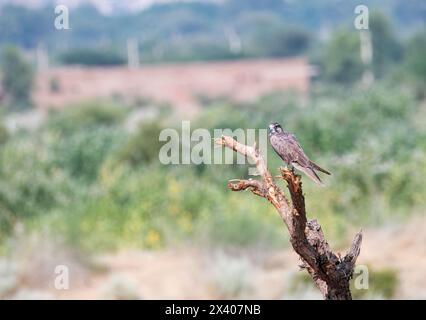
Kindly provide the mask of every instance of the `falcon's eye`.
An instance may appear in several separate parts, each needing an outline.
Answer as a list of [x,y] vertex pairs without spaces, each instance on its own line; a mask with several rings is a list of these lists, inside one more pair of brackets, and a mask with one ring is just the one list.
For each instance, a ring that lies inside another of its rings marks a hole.
[[282,132],[282,128],[279,124],[275,124],[274,127],[274,131],[278,133]]

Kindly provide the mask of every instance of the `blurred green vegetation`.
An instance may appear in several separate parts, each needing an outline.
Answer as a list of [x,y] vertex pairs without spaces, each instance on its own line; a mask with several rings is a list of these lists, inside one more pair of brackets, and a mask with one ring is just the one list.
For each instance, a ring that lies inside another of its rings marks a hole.
[[364,67],[359,54],[360,42],[358,34],[344,30],[335,33],[327,45],[324,51],[322,60],[322,76],[326,79],[333,82],[348,83],[352,83],[359,79],[364,71]]
[[405,52],[405,56],[404,67],[406,67],[409,72],[408,73],[411,80],[411,85],[416,89],[419,99],[424,99],[426,96],[426,61],[425,57],[426,49],[426,30],[421,30],[413,36],[408,42],[406,46]]
[[[222,246],[281,246],[287,243],[281,221],[270,205],[249,193],[233,193],[226,190],[227,179],[247,177],[247,167],[239,165],[163,165],[158,161],[159,133],[164,126],[180,128],[180,121],[163,113],[158,119],[143,120],[135,131],[126,130],[126,119],[132,108],[111,102],[97,101],[73,106],[51,114],[43,126],[35,131],[20,131],[8,135],[0,150],[0,215],[3,241],[12,234],[14,226],[19,222],[34,230],[41,229],[62,235],[71,244],[89,251],[106,250],[128,246],[155,248],[187,241]],[[426,204],[424,196],[426,189],[423,178],[426,174],[426,128],[418,124],[426,122],[424,105],[411,90],[405,88],[397,89],[392,81],[383,80],[370,89],[342,90],[338,87],[317,85],[313,88],[309,104],[302,107],[291,94],[279,93],[268,95],[252,103],[231,103],[223,100],[211,101],[191,123],[191,128],[248,128],[265,129],[270,121],[279,121],[288,130],[295,133],[309,156],[332,172],[333,176],[325,178],[327,188],[319,189],[304,178],[308,215],[319,219],[327,236],[336,241],[345,239],[345,231],[356,226],[376,225],[393,219],[402,219],[423,209]],[[282,163],[269,148],[267,161],[274,172]]]
[[[224,129],[266,129],[269,122],[276,121],[295,134],[309,157],[334,174],[325,178],[328,188],[319,189],[308,180],[303,179],[309,217],[318,218],[327,237],[335,241],[345,239],[345,231],[352,227],[375,225],[395,219],[403,219],[412,214],[423,213],[426,203],[424,178],[426,174],[426,116],[425,104],[426,72],[425,66],[426,38],[423,30],[405,39],[396,36],[388,19],[379,13],[372,14],[371,23],[374,57],[371,67],[377,81],[367,89],[359,84],[365,68],[359,57],[359,35],[343,26],[324,41],[315,41],[311,30],[319,26],[319,21],[303,26],[283,24],[280,18],[284,11],[282,1],[268,1],[269,9],[276,8],[276,14],[263,11],[263,4],[257,1],[247,1],[248,10],[235,20],[235,31],[248,30],[240,36],[249,46],[239,53],[230,54],[227,44],[200,36],[212,32],[201,17],[208,16],[218,19],[234,17],[240,4],[231,0],[223,13],[212,4],[187,4],[156,6],[138,15],[147,19],[143,23],[162,21],[161,28],[145,39],[149,51],[141,55],[148,61],[164,61],[168,53],[174,60],[185,60],[255,56],[283,56],[308,53],[320,67],[320,74],[312,85],[309,98],[303,103],[292,93],[284,92],[267,95],[251,103],[232,103],[225,98],[213,99],[200,98],[204,108],[191,123],[191,128]],[[4,244],[20,223],[33,230],[46,230],[61,235],[71,244],[88,251],[112,249],[127,246],[154,248],[186,242],[239,247],[258,245],[266,247],[281,246],[286,243],[282,223],[270,205],[249,193],[232,193],[225,187],[228,179],[247,177],[247,167],[239,165],[162,165],[157,157],[160,147],[159,134],[164,127],[180,128],[180,121],[170,108],[162,107],[156,118],[143,120],[135,130],[129,130],[128,121],[136,107],[113,99],[109,101],[82,102],[52,113],[40,128],[10,132],[2,119],[0,125],[0,244]],[[6,93],[28,102],[31,95],[31,67],[14,47],[2,59],[2,80]],[[93,42],[102,32],[97,28],[80,40],[82,26],[75,22],[74,33],[67,33],[77,43]],[[78,19],[87,23],[93,18],[111,22],[109,17],[99,17],[95,9],[80,8]],[[274,173],[282,163],[269,147],[268,152],[269,166]],[[86,56],[88,65],[93,61],[108,63],[112,61],[98,56],[97,49]],[[32,48],[39,36],[31,33],[21,46]],[[18,16],[28,14],[26,10],[8,6],[5,11]],[[12,40],[21,36],[7,34],[0,27],[0,39]],[[127,25],[139,31],[141,22],[130,19]],[[311,11],[295,10],[292,14],[300,18]],[[182,33],[179,37],[170,32],[177,24]],[[9,25],[1,12],[0,24]],[[192,5],[196,7],[200,16],[194,17]],[[167,40],[154,46],[155,39]],[[51,83],[51,90],[61,90],[56,85]],[[114,17],[114,23],[128,17]],[[151,20],[164,14],[167,19]],[[20,101],[15,100],[13,106],[20,107]],[[416,15],[408,8],[408,16]],[[182,5],[184,10],[173,11]],[[331,16],[339,14],[332,10]]]
[[[321,78],[328,81],[348,85],[356,83],[361,77],[367,68],[362,61],[360,53],[360,32],[367,32],[365,31],[353,30],[345,26],[332,33],[330,40],[322,44],[324,48],[322,55],[317,62],[321,69]],[[395,68],[395,66],[403,60],[404,45],[400,42],[393,29],[393,25],[386,15],[378,11],[373,11],[369,17],[369,33],[371,37],[372,60],[371,63],[371,71],[375,78],[381,78]],[[416,48],[416,52],[422,52]]]
[[[0,13],[0,44],[10,43],[32,51],[42,42],[55,59],[65,63],[75,63],[91,65],[105,65],[120,64],[124,62],[126,41],[129,37],[139,40],[141,61],[152,62],[227,59],[246,57],[283,56],[305,54],[310,53],[310,49],[321,44],[314,40],[320,38],[343,26],[353,29],[354,9],[360,2],[356,0],[322,0],[313,2],[309,0],[290,1],[274,0],[229,0],[211,2],[187,1],[158,3],[138,12],[125,10],[125,5],[116,7],[111,14],[105,15],[86,2],[78,7],[70,7],[70,30],[59,32],[51,24],[55,17],[53,3],[46,2],[45,6],[32,8],[10,4],[4,4]],[[397,32],[404,35],[410,33],[424,23],[423,0],[389,0],[385,3],[380,0],[366,0],[361,3],[372,11],[382,10],[393,22]],[[382,73],[394,51],[388,51],[388,47],[376,44],[376,40],[383,44],[393,42],[384,20],[376,19],[372,15],[371,28],[378,36],[374,40],[378,55],[374,55],[376,73]],[[234,47],[231,43],[236,40],[242,45]]]
[[143,164],[148,164],[157,160],[159,156],[160,147],[164,144],[157,139],[157,143],[151,139],[147,139],[147,137],[158,137],[163,128],[159,121],[146,122],[138,128],[137,132],[132,136],[129,139],[120,149],[117,155],[117,160],[124,163],[127,163],[133,166],[139,166]]
[[368,267],[369,271],[368,280],[368,289],[360,289],[356,288],[355,283],[355,278],[351,280],[350,286],[351,292],[354,299],[371,299],[373,298],[390,299],[394,298],[396,292],[399,284],[399,280],[398,271],[394,269],[386,268],[376,270],[369,266]]
[[60,55],[59,59],[62,63],[67,64],[78,64],[92,66],[96,65],[98,66],[102,66],[119,65],[126,64],[126,60],[123,56],[116,52],[112,49],[76,49],[74,50],[70,50]]
[[0,58],[1,76],[1,85],[5,95],[7,105],[9,109],[18,110],[26,109],[32,106],[31,95],[34,79],[34,73],[31,65],[23,56],[19,49],[13,46],[4,47]]
[[[365,276],[363,285],[368,284],[368,288],[356,288],[355,283],[357,275],[355,273],[350,282],[350,288],[353,299],[357,300],[366,299],[390,299],[394,298],[399,284],[398,270],[388,268],[374,269],[370,266],[368,266],[368,280]],[[305,272],[301,272],[292,278],[289,288],[291,292],[303,292],[310,288],[315,288],[310,275]]]

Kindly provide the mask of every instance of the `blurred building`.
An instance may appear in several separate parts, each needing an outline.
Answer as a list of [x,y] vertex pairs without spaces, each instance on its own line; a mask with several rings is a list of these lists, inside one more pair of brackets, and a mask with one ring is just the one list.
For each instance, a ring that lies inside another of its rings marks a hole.
[[153,101],[166,102],[182,110],[190,109],[197,106],[200,98],[209,98],[226,97],[239,101],[249,101],[267,93],[280,90],[288,90],[304,95],[309,89],[311,69],[306,59],[302,58],[284,59],[246,60],[219,62],[151,65],[145,65],[136,69],[131,69],[124,67],[97,67],[93,68],[73,67],[63,67],[39,71],[37,78],[37,83],[34,98],[36,105],[41,108],[60,108],[74,102],[101,97],[117,96],[128,97],[143,97]]

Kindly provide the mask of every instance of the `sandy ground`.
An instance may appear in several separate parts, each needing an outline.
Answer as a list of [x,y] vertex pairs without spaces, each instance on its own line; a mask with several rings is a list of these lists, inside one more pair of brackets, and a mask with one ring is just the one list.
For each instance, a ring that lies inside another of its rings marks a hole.
[[[214,251],[208,254],[199,249],[181,249],[153,252],[128,251],[101,257],[100,261],[109,268],[107,272],[94,274],[86,285],[71,289],[52,293],[57,298],[81,298],[86,299],[109,298],[120,298],[118,292],[146,299],[194,299],[241,298],[255,299],[320,298],[318,292],[310,291],[296,293],[290,291],[291,280],[298,271],[298,258],[291,250],[269,251]],[[373,266],[376,271],[382,268],[393,268],[399,272],[399,284],[395,298],[404,299],[426,298],[426,217],[415,217],[409,224],[388,226],[382,229],[365,230],[362,251],[357,263]]]
[[[255,299],[320,299],[321,297],[315,288],[299,290],[292,289],[295,278],[302,273],[298,269],[299,262],[295,253],[289,249],[271,251],[255,249],[245,250],[230,249],[226,250],[199,248],[177,248],[158,251],[143,251],[129,250],[96,257],[95,268],[83,268],[64,252],[60,254],[43,246],[43,255],[26,256],[26,260],[20,260],[19,265],[27,267],[27,277],[21,278],[19,288],[3,298],[93,299],[225,299],[232,298]],[[426,299],[426,217],[417,216],[407,223],[400,225],[395,224],[377,229],[365,230],[362,248],[358,263],[370,266],[376,271],[385,268],[390,268],[398,271],[399,282],[394,299]],[[54,288],[55,275],[52,267],[59,262],[69,266],[69,290],[58,290]],[[4,288],[7,282],[5,277],[0,274],[0,281]],[[51,264],[45,264],[48,259]]]

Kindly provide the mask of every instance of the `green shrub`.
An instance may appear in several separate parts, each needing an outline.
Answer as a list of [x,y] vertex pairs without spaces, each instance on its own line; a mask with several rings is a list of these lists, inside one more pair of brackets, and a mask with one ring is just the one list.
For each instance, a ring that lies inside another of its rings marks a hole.
[[117,157],[119,162],[127,163],[134,166],[144,164],[148,164],[155,161],[158,162],[159,152],[163,143],[159,141],[159,136],[162,128],[157,120],[140,124],[138,131],[132,136],[128,140],[120,149]]
[[101,127],[94,128],[82,129],[56,140],[56,142],[52,147],[54,163],[59,167],[68,172],[71,177],[78,178],[82,178],[84,181],[91,182],[95,180],[102,165],[115,148],[119,146],[125,138],[125,134],[121,131],[115,128]]
[[354,284],[355,278],[351,281],[350,286],[351,291],[354,299],[369,299],[377,297],[385,299],[390,299],[394,298],[399,283],[397,270],[387,268],[375,270],[369,267],[369,274],[368,289],[357,289]]
[[426,82],[426,63],[424,58],[426,54],[426,32],[423,30],[410,39],[407,45],[405,60],[406,66],[411,74],[417,79],[422,82],[423,86]]
[[332,39],[327,43],[322,60],[322,76],[326,79],[330,81],[342,84],[350,84],[355,82],[360,79],[364,69],[364,67],[359,54],[360,46],[359,37],[357,33],[353,33],[342,30],[333,34]]
[[8,140],[10,136],[10,135],[6,127],[3,123],[0,123],[0,145],[1,145],[5,144]]
[[105,126],[109,127],[120,124],[125,118],[128,111],[128,107],[112,104],[105,101],[91,101],[83,103],[70,105],[60,111],[53,111],[47,124],[47,128],[64,135],[65,136],[80,130],[90,128],[95,128],[99,126]]
[[70,180],[66,173],[53,165],[49,158],[48,150],[43,145],[43,141],[32,141],[26,136],[21,138],[13,139],[3,146],[0,153],[0,226],[2,236],[9,233],[16,222],[27,219],[31,219],[37,215],[46,214],[52,209],[65,206],[69,204],[75,192],[75,186]]
[[25,109],[32,106],[31,95],[34,79],[34,72],[31,66],[20,53],[19,49],[11,46],[6,46],[3,51],[1,58],[2,86],[8,100],[8,104],[11,109]]

